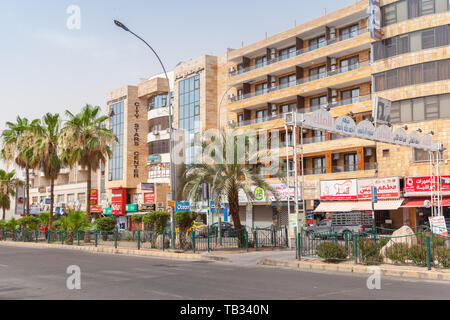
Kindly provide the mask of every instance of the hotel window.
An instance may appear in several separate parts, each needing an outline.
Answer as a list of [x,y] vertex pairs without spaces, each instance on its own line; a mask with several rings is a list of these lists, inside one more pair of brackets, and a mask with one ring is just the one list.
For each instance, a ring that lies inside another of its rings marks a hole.
[[282,89],[294,86],[296,85],[296,74],[292,74],[294,75],[291,75],[279,78],[279,89]]
[[290,103],[292,104],[281,105],[280,108],[280,113],[283,114],[285,113],[294,111],[297,107],[297,104],[295,103]]
[[109,129],[115,134],[118,139],[118,142],[113,144],[111,148],[112,150],[112,155],[109,160],[108,165],[108,181],[114,181],[121,180],[123,176],[123,161],[124,139],[124,102],[121,102],[110,106],[110,111],[114,114],[110,118],[109,125]]
[[162,154],[169,153],[169,140],[164,140],[160,141],[154,141],[149,143],[149,155],[157,155]]
[[267,58],[268,57],[265,56],[255,59],[255,68],[259,68],[264,67],[267,63]]
[[354,37],[358,35],[358,25],[354,25],[340,30],[340,39],[343,40],[349,39]]
[[162,108],[167,106],[167,94],[160,94],[162,95],[157,95],[150,98],[148,102],[148,110],[150,111],[156,109]]
[[328,97],[326,96],[322,96],[320,97],[311,98],[310,101],[310,111],[314,111],[319,109],[322,106],[327,106],[328,104]]
[[353,153],[349,154],[345,154],[344,157],[344,168],[345,172],[357,171],[357,155],[356,153]]
[[382,7],[383,26],[386,26],[403,21],[407,19],[413,19],[422,16],[438,13],[444,12],[450,10],[448,3],[448,0],[403,0]]
[[326,172],[326,162],[325,157],[321,157],[319,158],[313,158],[313,174],[325,174]]
[[343,91],[341,93],[341,105],[353,104],[358,102],[359,100],[360,92],[360,88],[356,88],[354,89]]
[[358,68],[359,56],[356,56],[341,60],[340,63],[341,72],[346,72],[354,70]]
[[295,56],[296,54],[296,47],[294,46],[292,47],[280,50],[279,53],[279,58],[280,62],[282,60],[288,59]]
[[267,93],[267,83],[261,83],[263,84],[259,84],[255,85],[255,94],[256,96],[261,95]]
[[256,123],[260,123],[266,121],[267,117],[268,110],[266,109],[262,110],[256,111]]
[[444,95],[430,96],[413,99],[409,99],[395,102],[392,103],[391,114],[391,123],[400,123],[419,122],[440,119],[445,119],[450,118],[450,94],[446,94]]
[[309,40],[309,50],[314,50],[326,46],[326,37],[324,36],[322,36],[317,38]]
[[323,67],[318,67],[310,69],[309,71],[310,81],[315,81],[313,80],[321,79],[326,77],[326,66],[321,66]]

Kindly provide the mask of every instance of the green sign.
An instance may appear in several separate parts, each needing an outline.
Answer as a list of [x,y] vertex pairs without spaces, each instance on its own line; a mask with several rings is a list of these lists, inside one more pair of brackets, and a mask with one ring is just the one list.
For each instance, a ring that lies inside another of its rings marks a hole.
[[104,215],[112,215],[112,209],[110,208],[105,208]]
[[137,212],[138,210],[138,205],[136,204],[127,204],[126,207],[126,212]]

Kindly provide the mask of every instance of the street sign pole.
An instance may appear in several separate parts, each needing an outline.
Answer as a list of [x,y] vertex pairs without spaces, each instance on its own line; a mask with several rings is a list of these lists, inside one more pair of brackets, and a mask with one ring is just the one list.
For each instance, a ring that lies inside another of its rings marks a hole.
[[372,212],[373,226],[373,230],[374,236],[376,233],[375,214],[374,204],[378,202],[377,187],[373,186],[371,186],[371,198]]

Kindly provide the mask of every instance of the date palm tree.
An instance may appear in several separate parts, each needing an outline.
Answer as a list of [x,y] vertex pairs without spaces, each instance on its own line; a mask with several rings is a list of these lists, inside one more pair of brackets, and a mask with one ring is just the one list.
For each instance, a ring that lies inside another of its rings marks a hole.
[[[239,214],[239,191],[243,192],[250,203],[256,199],[252,187],[259,187],[272,193],[278,202],[278,194],[267,182],[264,177],[259,175],[252,164],[258,162],[258,159],[268,158],[272,155],[266,150],[262,150],[251,154],[248,147],[251,142],[247,137],[245,140],[245,149],[237,146],[243,141],[237,138],[242,134],[247,135],[245,132],[234,129],[222,129],[216,140],[203,141],[203,150],[214,144],[219,152],[215,152],[210,155],[206,155],[200,163],[187,165],[183,175],[184,181],[183,191],[188,200],[196,201],[200,200],[202,187],[203,183],[208,183],[211,187],[211,194],[217,209],[222,201],[227,200],[229,205],[230,214],[236,229],[240,229],[242,227]],[[226,156],[231,150],[234,156]],[[238,156],[238,152],[244,153]],[[245,158],[245,162],[240,160]]]
[[34,120],[30,122],[27,118],[22,118],[18,116],[15,123],[11,122],[6,122],[7,129],[4,130],[1,135],[3,143],[1,153],[1,157],[5,160],[7,167],[10,162],[14,162],[21,168],[25,170],[26,182],[26,215],[29,215],[30,211],[30,198],[29,194],[30,178],[30,170],[36,168],[38,163],[33,150],[36,141],[35,128],[39,124],[39,120]]
[[6,210],[10,210],[11,201],[11,197],[15,196],[15,191],[18,186],[23,184],[15,176],[15,171],[8,172],[0,168],[0,206],[3,212],[2,218],[3,222],[6,218]]
[[[61,155],[62,159],[71,166],[78,164],[80,166],[87,169],[87,188],[86,192],[87,196],[86,207],[86,222],[89,223],[91,219],[90,208],[91,172],[99,169],[101,162],[106,162],[112,153],[110,145],[118,140],[112,131],[106,128],[106,121],[109,117],[100,115],[100,108],[96,106],[86,105],[81,112],[75,115],[68,111],[66,113],[68,119],[61,131],[60,137]],[[89,241],[89,234],[86,233],[85,241]]]
[[58,142],[60,134],[60,123],[61,123],[59,114],[55,114],[47,113],[42,120],[42,124],[39,124],[34,127],[36,133],[37,139],[34,149],[35,155],[37,159],[40,170],[43,172],[45,177],[50,180],[50,213],[49,217],[48,228],[52,229],[54,206],[54,184],[60,173],[63,164],[58,152]]

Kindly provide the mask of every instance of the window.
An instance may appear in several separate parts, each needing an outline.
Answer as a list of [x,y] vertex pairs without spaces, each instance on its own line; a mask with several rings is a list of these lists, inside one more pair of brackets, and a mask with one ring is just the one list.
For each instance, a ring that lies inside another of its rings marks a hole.
[[262,110],[256,111],[256,123],[260,123],[266,121],[267,117],[268,110],[266,109]]
[[267,93],[267,83],[261,83],[263,84],[259,84],[255,85],[255,95],[261,95]]
[[280,108],[280,113],[285,114],[283,113],[291,112],[295,110],[296,110],[297,106],[297,104],[295,103],[290,103],[292,104],[281,105]]
[[149,111],[167,106],[167,94],[160,94],[162,95],[157,95],[150,98],[148,102],[148,109]]
[[386,90],[386,82],[385,73],[380,73],[382,74],[374,75],[375,89],[375,91],[381,91]]
[[423,81],[426,82],[436,81],[437,80],[436,63],[434,62],[430,62],[428,63],[424,63],[423,66]]
[[267,57],[265,56],[258,58],[255,59],[255,68],[259,68],[264,67],[267,63]]
[[428,161],[430,160],[430,156],[428,152],[428,151],[423,150],[421,149],[417,149],[415,148],[413,152],[413,161],[416,162]]
[[74,204],[75,202],[75,194],[68,194],[67,197],[67,203],[70,204]]
[[421,36],[422,34],[422,49],[426,49],[435,47],[435,40],[434,29],[430,29],[428,30],[422,31]]
[[169,140],[163,140],[161,141],[154,141],[149,143],[149,155],[153,155],[169,153]]
[[404,54],[410,52],[409,41],[409,36],[407,33],[406,35],[402,35],[398,37],[397,44],[397,54],[399,55]]
[[280,62],[282,60],[288,59],[295,56],[296,54],[296,47],[294,46],[292,47],[280,50],[279,53],[279,58]]
[[438,75],[437,73],[438,80],[445,80],[450,79],[450,60],[443,60],[437,62],[438,68]]
[[313,50],[326,46],[326,37],[324,36],[320,36],[320,37],[313,39],[309,40],[309,50]]
[[326,162],[325,157],[321,157],[319,158],[313,158],[313,174],[325,174],[326,172]]
[[326,66],[321,66],[323,67],[318,67],[310,69],[309,71],[310,81],[312,81],[326,77]]
[[321,142],[325,141],[325,133],[323,131],[317,130],[312,130],[313,136],[312,140],[313,142],[314,143]]
[[113,144],[111,147],[112,151],[112,155],[109,160],[108,165],[108,175],[109,181],[114,181],[121,180],[123,176],[123,161],[124,139],[124,102],[121,102],[110,106],[110,110],[114,115],[110,117],[109,125],[109,129],[118,137],[118,142]]
[[237,119],[238,125],[239,125],[244,122],[244,116],[243,114],[239,114],[237,117]]
[[357,89],[353,89],[344,91],[341,92],[341,104],[344,105],[357,103],[359,100],[360,93],[360,89],[359,88],[355,88]]
[[397,38],[393,37],[395,38],[386,39],[384,43],[385,45],[386,52],[385,55],[387,57],[391,57],[397,55]]
[[444,12],[449,10],[448,5],[444,2],[447,0],[403,0],[382,7],[383,26],[386,26],[403,21],[407,19],[411,19],[435,13],[436,12]]
[[357,171],[357,155],[356,153],[353,153],[349,154],[345,154],[344,157],[344,171],[346,172]]
[[296,74],[291,75],[279,78],[279,88],[282,89],[297,85],[296,84]]
[[328,100],[327,96],[322,96],[320,97],[311,98],[310,101],[310,111],[314,111],[319,109],[321,106],[325,106],[328,105]]
[[391,70],[386,72],[386,77],[387,89],[392,89],[397,87],[398,85],[398,71],[396,68],[395,70]]
[[358,25],[354,25],[340,30],[340,40],[344,40],[352,38],[358,35]]
[[287,142],[289,142],[289,146],[293,146],[293,137],[292,132],[288,132],[287,137],[288,140],[286,140],[286,132],[282,132],[280,136],[281,147],[285,147],[287,146]]
[[243,94],[243,89],[239,89],[237,92],[237,98],[238,100],[242,100],[244,95]]
[[346,72],[354,70],[358,68],[359,57],[358,56],[354,56],[340,61],[341,72]]
[[409,73],[410,68],[408,67],[403,67],[398,70],[398,78],[399,86],[401,87],[408,86],[410,83],[410,71]]
[[390,150],[389,149],[386,149],[382,150],[382,153],[383,157],[389,157],[390,153]]
[[435,13],[435,0],[421,0],[420,7],[420,15],[422,16],[431,14]]
[[393,24],[397,22],[397,10],[396,3],[392,3],[394,4],[387,5],[382,8],[383,24],[385,26],[389,26],[387,25]]
[[392,103],[391,116],[391,123],[407,123],[416,121],[420,122],[425,121],[450,118],[450,94],[445,94],[445,95],[421,97],[421,98],[403,100]]
[[450,26],[448,25],[444,25],[446,26],[442,26],[435,29],[435,34],[436,40],[435,38],[436,47],[445,46],[449,44],[449,30]]

